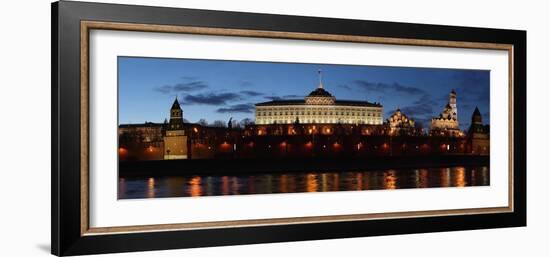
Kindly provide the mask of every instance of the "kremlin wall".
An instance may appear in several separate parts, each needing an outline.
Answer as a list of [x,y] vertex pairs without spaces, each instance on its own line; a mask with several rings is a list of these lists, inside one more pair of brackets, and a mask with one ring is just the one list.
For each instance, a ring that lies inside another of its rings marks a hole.
[[230,119],[226,127],[214,127],[184,122],[182,109],[178,100],[174,101],[170,110],[170,119],[164,123],[119,124],[119,161],[131,161],[181,159],[239,159],[301,157],[340,157],[405,156],[440,155],[489,155],[489,125],[483,124],[481,115],[477,107],[472,115],[472,124],[467,131],[460,131],[457,111],[457,96],[454,90],[449,94],[449,101],[440,115],[432,119],[429,131],[417,127],[413,118],[397,109],[387,120],[383,120],[383,106],[379,103],[356,101],[338,100],[324,88],[320,80],[318,87],[302,100],[279,100],[256,104],[256,123],[247,125],[243,128],[234,128]]

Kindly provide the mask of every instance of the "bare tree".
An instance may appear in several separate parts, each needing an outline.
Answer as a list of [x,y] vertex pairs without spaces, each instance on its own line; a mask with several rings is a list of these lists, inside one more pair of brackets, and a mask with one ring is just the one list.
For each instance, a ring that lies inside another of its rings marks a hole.
[[198,122],[199,125],[204,126],[208,126],[208,122],[204,119],[200,119]]
[[242,120],[239,123],[239,125],[243,128],[247,126],[248,125],[252,125],[254,123],[250,118],[246,118]]
[[224,121],[220,120],[215,120],[212,124],[213,127],[225,127],[226,125],[226,123]]
[[242,120],[241,122],[239,122],[235,120],[233,123],[232,127],[238,129],[240,129],[244,127],[242,124]]

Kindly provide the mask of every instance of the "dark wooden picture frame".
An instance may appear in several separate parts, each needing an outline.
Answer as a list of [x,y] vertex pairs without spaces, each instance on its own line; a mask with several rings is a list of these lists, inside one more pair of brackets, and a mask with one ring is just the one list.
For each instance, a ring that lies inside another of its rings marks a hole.
[[[52,255],[71,255],[183,248],[354,237],[525,226],[526,222],[526,35],[525,31],[352,20],[245,13],[91,3],[61,1],[52,4],[52,233]],[[510,202],[514,204],[504,209],[495,208],[445,211],[428,215],[422,212],[395,215],[361,216],[348,215],[330,219],[315,217],[299,220],[288,219],[274,220],[268,224],[252,220],[245,224],[226,222],[213,224],[177,225],[158,225],[97,229],[88,227],[88,139],[88,57],[87,43],[89,29],[99,29],[259,37],[409,45],[421,45],[451,47],[501,49],[508,50],[510,55],[510,114],[509,135],[511,146],[509,150],[510,176]]]

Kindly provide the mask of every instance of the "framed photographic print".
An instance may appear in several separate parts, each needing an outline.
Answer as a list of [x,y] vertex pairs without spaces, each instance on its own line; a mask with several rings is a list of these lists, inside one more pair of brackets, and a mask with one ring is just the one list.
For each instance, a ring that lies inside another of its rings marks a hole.
[[52,6],[52,254],[71,255],[369,236],[522,226],[526,225],[526,90],[526,31],[322,18],[61,1]]

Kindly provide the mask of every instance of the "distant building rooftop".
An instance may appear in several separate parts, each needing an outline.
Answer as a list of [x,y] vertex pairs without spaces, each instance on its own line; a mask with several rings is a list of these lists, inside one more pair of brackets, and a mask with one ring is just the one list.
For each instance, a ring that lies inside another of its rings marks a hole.
[[[335,100],[335,105],[346,106],[353,106],[374,107],[382,107],[382,105],[378,103],[372,103],[367,101],[347,100]],[[287,105],[306,105],[305,101],[301,99],[291,99],[287,100],[275,100],[266,102],[258,103],[257,102],[256,106]]]
[[119,128],[125,128],[142,127],[161,127],[165,125],[166,124],[160,123],[146,122],[144,123],[126,124],[121,124],[120,123]]

